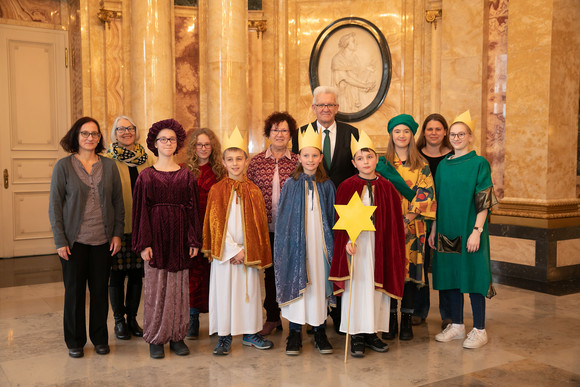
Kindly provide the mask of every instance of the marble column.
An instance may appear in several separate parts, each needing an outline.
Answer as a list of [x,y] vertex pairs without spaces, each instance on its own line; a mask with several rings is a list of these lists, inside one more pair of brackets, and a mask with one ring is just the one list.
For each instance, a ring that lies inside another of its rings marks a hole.
[[207,15],[207,33],[206,40],[201,43],[207,46],[207,108],[208,114],[207,118],[208,126],[217,133],[221,139],[230,134],[237,125],[243,135],[247,140],[248,128],[247,63],[248,49],[247,23],[248,17],[247,0],[212,0],[207,2],[207,8],[203,7]]
[[536,288],[543,286],[548,288],[580,279],[580,203],[575,192],[576,172],[580,59],[580,30],[576,27],[580,16],[580,3],[575,0],[534,0],[526,2],[510,2],[508,27],[505,144],[504,196],[492,217],[492,259],[499,261],[494,263],[494,273],[502,277],[510,277]]
[[173,31],[173,2],[164,0],[131,0],[131,62],[132,70],[131,99],[132,115],[143,138],[153,122],[174,117],[174,91],[175,87],[174,76]]

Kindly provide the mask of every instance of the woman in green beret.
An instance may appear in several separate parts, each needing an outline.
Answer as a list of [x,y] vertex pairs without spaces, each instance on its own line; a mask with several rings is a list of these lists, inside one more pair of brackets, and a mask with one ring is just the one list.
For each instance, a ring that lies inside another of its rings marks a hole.
[[411,319],[414,311],[414,301],[418,287],[424,286],[426,273],[424,269],[426,233],[426,219],[435,219],[436,211],[434,184],[428,164],[418,151],[414,139],[418,126],[412,116],[405,114],[400,114],[389,121],[388,126],[389,140],[385,156],[380,158],[379,164],[390,165],[406,184],[400,189],[395,185],[401,195],[401,203],[406,235],[406,256],[408,261],[406,269],[404,294],[401,303],[401,327],[398,333],[397,308],[398,304],[396,299],[391,300],[389,332],[383,333],[383,339],[395,339],[397,332],[400,340],[411,340],[413,336]]

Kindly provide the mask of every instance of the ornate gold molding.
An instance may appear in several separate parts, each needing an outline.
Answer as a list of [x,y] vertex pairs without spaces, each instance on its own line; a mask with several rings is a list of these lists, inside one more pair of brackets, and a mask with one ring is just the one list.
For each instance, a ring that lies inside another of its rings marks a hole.
[[437,27],[437,18],[441,18],[442,16],[442,11],[443,10],[440,9],[436,10],[429,10],[425,11],[425,20],[429,23],[434,23],[435,30]]
[[492,213],[499,216],[512,216],[528,218],[547,219],[557,219],[575,217],[580,216],[580,199],[567,199],[547,200],[531,199],[509,198],[505,198],[500,201],[498,205],[493,208]]
[[267,32],[267,20],[248,20],[248,28],[251,32],[255,30],[257,32],[257,36],[258,40],[260,38],[260,34],[263,34],[266,30]]

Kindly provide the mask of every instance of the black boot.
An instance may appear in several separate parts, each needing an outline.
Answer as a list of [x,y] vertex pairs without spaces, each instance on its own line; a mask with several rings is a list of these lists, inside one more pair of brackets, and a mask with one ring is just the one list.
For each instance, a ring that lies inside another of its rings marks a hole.
[[412,314],[408,313],[402,313],[401,322],[400,332],[399,337],[400,340],[409,340],[413,339],[412,322]]
[[340,331],[341,317],[341,304],[340,300],[337,300],[337,304],[336,307],[331,307],[331,309],[329,314],[333,320],[333,324],[335,332],[340,335],[345,335],[345,333]]
[[389,332],[383,332],[382,334],[382,338],[386,340],[392,340],[396,338],[398,331],[398,318],[396,310],[395,312],[391,311],[390,313]]
[[136,319],[137,313],[139,307],[141,296],[142,282],[141,283],[128,285],[127,292],[127,298],[126,302],[127,306],[127,318],[128,328],[131,334],[136,337],[143,337],[143,330],[139,325]]
[[199,336],[199,312],[195,312],[192,314],[190,314],[190,317],[188,329],[186,336],[187,340],[197,340]]
[[109,287],[110,303],[113,310],[114,317],[115,323],[114,332],[117,339],[126,340],[130,339],[130,337],[124,315],[125,315],[124,296],[124,291],[123,287]]

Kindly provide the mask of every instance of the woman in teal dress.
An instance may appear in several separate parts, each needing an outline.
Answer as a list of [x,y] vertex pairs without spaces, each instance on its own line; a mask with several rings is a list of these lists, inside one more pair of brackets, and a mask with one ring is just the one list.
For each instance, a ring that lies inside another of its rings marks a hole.
[[486,159],[477,155],[475,151],[470,151],[473,123],[468,111],[456,118],[449,129],[449,136],[455,152],[439,163],[436,179],[436,196],[438,205],[437,218],[433,225],[428,242],[435,251],[433,263],[433,288],[446,293],[451,301],[452,322],[442,332],[435,336],[435,341],[446,342],[465,338],[465,327],[463,323],[463,293],[469,293],[473,312],[473,329],[463,343],[463,348],[478,348],[486,344],[488,340],[485,328],[485,298],[491,286],[490,251],[487,218],[489,210],[496,202],[493,190],[490,167]]

